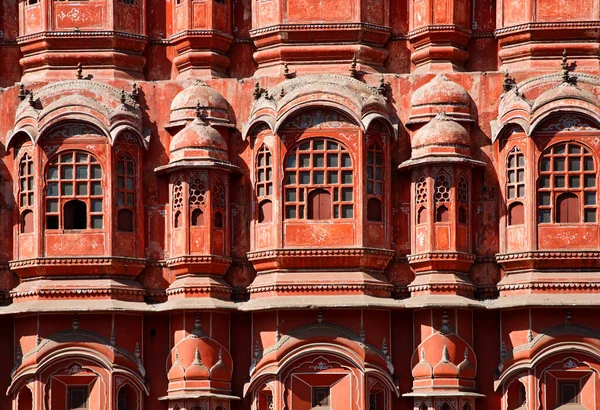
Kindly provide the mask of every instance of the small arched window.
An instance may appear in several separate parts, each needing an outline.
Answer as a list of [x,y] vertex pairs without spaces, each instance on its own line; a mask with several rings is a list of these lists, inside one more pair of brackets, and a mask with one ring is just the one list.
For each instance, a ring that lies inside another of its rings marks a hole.
[[462,175],[458,180],[457,191],[458,213],[458,223],[462,224],[466,224],[468,221],[469,194],[469,187],[466,176]]
[[435,184],[436,222],[450,222],[450,217],[449,210],[451,198],[451,191],[452,181],[449,175],[441,171],[435,178]]
[[258,211],[258,222],[260,223],[272,221],[272,200],[271,200],[273,192],[273,175],[272,156],[270,150],[263,144],[259,149],[256,158],[256,199],[259,204]]
[[[26,233],[33,232],[33,214],[32,212],[34,204],[34,165],[33,160],[29,154],[25,153],[22,157],[19,166],[19,192],[18,196],[19,200],[19,208],[21,212],[21,232]],[[31,222],[30,226],[23,226],[24,222]]]
[[23,386],[25,387],[22,387],[18,395],[17,402],[18,400],[18,410],[32,410],[33,408],[33,396],[31,391],[27,386]]
[[200,227],[204,226],[204,214],[206,203],[206,193],[208,182],[208,174],[205,172],[198,172],[190,174],[188,181],[189,208],[191,213],[190,216],[190,225],[193,227]]
[[514,202],[509,205],[508,211],[509,225],[511,226],[516,225],[520,225],[524,224],[524,205],[520,202]]
[[539,170],[539,182],[538,217],[540,223],[595,223],[597,219],[597,188],[595,162],[591,151],[585,147],[576,143],[570,142],[551,147],[541,156]]
[[428,219],[427,214],[428,193],[427,180],[425,176],[421,175],[417,180],[415,184],[415,202],[418,210],[417,213],[417,224],[422,224],[427,223]]
[[[313,140],[300,142],[288,154],[285,170],[284,190],[285,214],[286,219],[314,219],[315,203],[311,202],[317,200],[321,201],[330,200],[331,206],[328,218],[354,218],[354,185],[352,160],[348,151],[343,145],[335,141],[324,139],[315,139]],[[328,215],[320,204],[319,219],[327,219],[322,216]],[[313,210],[312,218],[308,214],[309,208]]]
[[421,206],[418,211],[417,216],[417,224],[422,224],[427,223],[428,217],[427,210],[428,209],[423,206]]
[[179,179],[176,179],[173,185],[172,201],[173,223],[174,228],[178,228],[182,227],[182,212],[184,204],[183,191],[183,181]]
[[133,159],[129,154],[125,153],[120,155],[117,162],[117,215],[118,213],[117,227],[119,231],[129,232],[133,232],[134,228],[135,197],[136,187],[136,176],[135,163]]
[[61,225],[65,229],[102,229],[104,212],[103,199],[104,198],[102,169],[95,157],[88,153],[75,151],[62,153],[56,156],[47,167],[46,180],[46,229],[59,229]]
[[367,151],[367,221],[373,221],[378,222],[382,221],[383,184],[384,168],[384,155],[382,147],[378,144],[375,143],[368,146]]
[[137,393],[129,384],[124,384],[119,390],[117,396],[117,410],[138,410]]
[[217,211],[214,216],[214,226],[218,228],[223,228],[223,216],[221,212]]

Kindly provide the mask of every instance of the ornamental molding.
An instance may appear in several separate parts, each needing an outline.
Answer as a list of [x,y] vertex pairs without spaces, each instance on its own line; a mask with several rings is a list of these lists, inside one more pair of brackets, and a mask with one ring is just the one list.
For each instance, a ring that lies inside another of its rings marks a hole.
[[233,292],[229,287],[216,285],[214,286],[183,286],[166,290],[166,295],[170,296],[174,295],[185,294],[218,294],[229,295]]
[[78,288],[65,289],[63,288],[57,289],[38,289],[23,291],[10,291],[10,295],[14,298],[34,297],[55,298],[61,298],[65,297],[78,298],[92,296],[103,296],[122,295],[144,297],[148,293],[142,289],[134,289],[125,287],[121,288],[104,288],[100,287],[88,288],[83,288]]
[[165,260],[165,265],[168,267],[176,267],[180,265],[195,264],[205,265],[206,264],[215,264],[230,265],[233,259],[217,255],[186,255],[177,257],[169,258]]
[[501,36],[507,34],[524,31],[533,30],[544,30],[567,29],[583,29],[587,30],[600,28],[600,22],[596,21],[586,22],[582,21],[580,22],[532,22],[501,28],[494,31],[494,36]]
[[358,285],[342,284],[302,284],[298,285],[281,285],[251,286],[247,288],[249,293],[254,293],[271,292],[275,291],[284,292],[302,293],[307,292],[327,292],[350,291],[366,292],[367,291],[383,291],[388,292],[393,289],[393,285],[389,284],[374,285],[362,284]]
[[412,254],[408,255],[407,259],[409,263],[417,261],[432,260],[442,260],[463,261],[467,261],[474,262],[476,258],[475,254],[470,254],[458,252],[426,252],[428,253]]
[[553,119],[548,122],[546,126],[540,129],[540,131],[597,131],[599,128],[596,126],[585,121],[583,117],[570,114],[565,114]]
[[465,28],[459,25],[451,24],[440,25],[428,25],[415,30],[411,31],[407,33],[408,38],[411,38],[420,35],[424,33],[433,32],[459,32],[464,33],[469,35],[471,34],[471,30]]
[[367,23],[316,23],[314,24],[279,24],[249,31],[250,36],[253,37],[263,34],[272,33],[282,31],[312,31],[335,30],[367,30],[378,31],[386,34],[391,32],[391,27],[384,26]]
[[31,267],[69,266],[77,265],[80,266],[84,265],[101,266],[124,266],[140,268],[144,268],[146,265],[146,260],[142,258],[130,258],[114,256],[112,257],[43,257],[10,261],[8,262],[10,269],[15,270]]
[[444,292],[460,290],[468,291],[472,291],[476,289],[476,286],[472,284],[458,283],[454,284],[432,284],[416,285],[414,286],[408,285],[408,290],[412,292],[429,291],[437,291]]
[[515,284],[498,285],[497,289],[501,291],[514,290],[525,290],[523,289],[531,290],[533,289],[538,290],[550,291],[561,290],[595,290],[600,289],[600,282],[591,282],[587,281],[583,282],[574,282],[570,281],[561,283],[551,282],[519,283]]
[[118,31],[111,31],[106,30],[102,31],[44,31],[25,36],[18,37],[16,40],[17,44],[24,43],[31,40],[49,37],[76,38],[84,37],[85,38],[111,38],[118,37],[137,40],[140,41],[147,41],[148,37],[144,35],[141,35]]
[[167,41],[172,42],[184,37],[198,37],[202,38],[211,37],[220,37],[231,41],[233,40],[233,36],[224,32],[217,30],[186,30],[175,33]]
[[319,249],[277,249],[262,251],[248,252],[247,255],[249,262],[266,258],[285,257],[318,257],[327,256],[336,257],[359,256],[374,256],[393,257],[394,251],[385,249],[375,248],[324,248]]
[[532,260],[561,260],[582,259],[586,260],[591,259],[600,259],[600,251],[529,251],[525,252],[496,254],[496,262],[500,263],[509,261]]

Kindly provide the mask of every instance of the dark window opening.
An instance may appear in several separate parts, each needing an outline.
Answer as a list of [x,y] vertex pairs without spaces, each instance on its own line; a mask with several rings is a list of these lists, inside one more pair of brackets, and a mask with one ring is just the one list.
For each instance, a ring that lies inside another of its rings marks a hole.
[[34,229],[33,224],[34,226],[33,211],[29,210],[27,210],[22,213],[21,218],[21,233],[29,233],[33,232]]
[[175,214],[174,221],[174,226],[175,228],[179,228],[181,224],[181,220],[182,216],[181,211],[177,211]]
[[118,231],[133,232],[133,212],[128,209],[120,209],[118,212]]
[[86,229],[87,225],[87,205],[82,201],[76,200],[72,200],[65,203],[64,208],[64,229],[71,230]]
[[579,403],[579,383],[575,382],[560,382],[559,385],[559,404],[563,405],[564,404],[574,404]]
[[382,221],[382,209],[381,200],[374,198],[370,198],[367,203],[367,221],[375,221],[379,222]]
[[316,189],[308,194],[308,207],[307,218],[313,220],[320,220],[331,219],[331,194],[327,191],[323,189]]
[[191,225],[195,227],[205,226],[204,225],[204,215],[201,209],[197,208],[192,211],[191,220]]
[[427,404],[423,403],[419,406],[419,410],[428,410],[428,408]]
[[223,228],[223,218],[222,213],[217,211],[215,214],[214,221],[214,226],[219,228]]
[[466,403],[464,404],[462,409],[465,410],[471,410],[471,407],[469,403]]
[[58,216],[54,215],[49,215],[51,216],[47,216],[46,221],[46,225],[47,229],[59,229],[59,220]]
[[329,406],[330,402],[330,387],[312,387],[312,407],[325,407]]
[[526,403],[526,390],[525,385],[524,385],[520,383],[519,392],[519,401],[521,405],[525,405]]
[[558,223],[576,223],[580,222],[579,213],[579,200],[577,195],[570,193],[565,193],[560,195],[557,199],[556,219]]
[[426,223],[428,219],[428,215],[427,210],[425,207],[421,207],[418,211],[417,218],[417,222],[418,224],[422,224]]
[[23,387],[19,393],[18,398],[18,410],[32,410],[33,408],[33,396],[30,389],[26,387]]
[[445,402],[440,406],[440,410],[451,410],[451,409],[448,403],[446,402]]
[[267,222],[271,222],[272,220],[272,202],[269,200],[264,200],[266,201],[262,201],[259,205],[259,209],[258,222],[260,223]]
[[449,222],[450,220],[448,208],[444,205],[440,205],[436,210],[436,222]]
[[524,205],[519,202],[515,202],[510,205],[508,215],[509,213],[509,220],[508,224],[512,226],[513,225],[519,225],[524,224]]
[[127,384],[119,389],[118,393],[117,402],[118,400],[117,410],[137,410],[138,406],[137,405],[137,395],[133,388]]
[[68,410],[84,409],[88,409],[88,398],[89,392],[87,387],[72,387],[68,389]]
[[464,206],[460,206],[458,212],[458,219],[459,223],[464,224],[468,223],[467,222],[467,212]]

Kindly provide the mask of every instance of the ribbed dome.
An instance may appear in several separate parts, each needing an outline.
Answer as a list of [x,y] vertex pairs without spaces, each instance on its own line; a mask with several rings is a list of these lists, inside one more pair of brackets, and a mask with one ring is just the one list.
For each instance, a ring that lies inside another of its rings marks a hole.
[[196,107],[199,107],[203,119],[213,122],[231,122],[231,115],[230,107],[226,99],[217,91],[207,85],[199,80],[192,85],[180,92],[173,100],[171,104],[171,115],[170,120],[172,124],[183,120],[194,120],[196,113]]
[[171,377],[180,377],[180,371],[176,369],[176,364],[183,369],[181,377],[186,381],[205,380],[230,381],[233,361],[228,351],[220,344],[215,340],[207,336],[202,330],[198,320],[197,322],[194,331],[174,346],[171,352],[171,360],[173,364],[168,374],[168,378],[170,382],[177,381]]
[[178,351],[175,347],[173,354],[174,356],[173,363],[168,372],[167,376],[169,381],[179,381],[184,379],[185,370],[184,369],[179,362],[179,356]]
[[214,159],[224,161],[228,161],[228,149],[226,140],[216,129],[204,123],[200,118],[196,118],[195,120],[175,135],[170,144],[171,162],[186,159],[192,160],[207,159]]
[[471,145],[469,132],[463,126],[454,121],[443,112],[440,112],[428,123],[415,133],[412,140],[412,157],[413,159],[430,154],[451,154],[470,155],[470,149]]
[[456,365],[452,363],[450,359],[447,345],[444,345],[442,351],[442,357],[438,363],[433,367],[433,378],[454,378],[458,377],[458,369]]
[[420,350],[420,359],[418,363],[413,367],[412,372],[413,378],[432,378],[432,366],[428,363],[426,359],[425,351],[422,347]]
[[438,112],[442,110],[455,120],[470,120],[470,113],[469,111],[470,99],[469,95],[463,87],[452,81],[442,74],[438,74],[429,82],[415,91],[411,98],[411,122],[422,122],[432,118]]

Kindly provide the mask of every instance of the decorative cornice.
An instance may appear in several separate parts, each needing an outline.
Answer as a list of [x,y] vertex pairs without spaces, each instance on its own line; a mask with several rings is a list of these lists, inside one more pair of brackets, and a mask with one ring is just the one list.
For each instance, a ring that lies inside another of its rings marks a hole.
[[141,258],[131,258],[115,256],[110,257],[45,257],[15,260],[8,262],[10,269],[15,270],[30,267],[70,266],[77,265],[123,265],[139,267],[146,267],[146,260]]
[[495,258],[498,263],[509,261],[522,260],[566,260],[581,259],[585,260],[594,259],[600,259],[600,251],[543,251],[532,251],[512,253],[497,254]]
[[501,291],[514,290],[542,290],[546,291],[561,290],[561,291],[568,290],[595,290],[600,289],[600,280],[597,282],[591,282],[587,281],[579,282],[543,282],[543,281],[531,283],[519,283],[502,285],[498,285],[497,289]]
[[335,30],[367,30],[378,31],[384,33],[390,33],[391,29],[390,27],[366,23],[317,23],[313,24],[279,24],[249,31],[251,37],[258,36],[264,34],[282,31],[312,31]]
[[358,285],[342,284],[301,284],[297,285],[277,285],[250,287],[248,289],[249,293],[258,293],[278,291],[279,292],[289,292],[296,293],[315,292],[319,293],[337,291],[354,291],[358,292],[371,291],[384,291],[388,292],[393,289],[393,285],[389,284],[375,285],[370,285],[362,284]]
[[407,37],[410,38],[429,32],[460,32],[469,35],[471,34],[471,30],[469,30],[459,25],[453,24],[448,24],[444,25],[428,25],[409,32],[407,33]]
[[248,252],[247,255],[249,261],[259,260],[264,258],[283,257],[300,257],[331,256],[338,257],[353,256],[365,256],[370,255],[391,257],[394,255],[394,251],[385,249],[375,248],[332,248],[310,249],[297,249],[276,249],[261,251]]
[[107,30],[103,31],[44,31],[16,38],[18,44],[26,42],[34,39],[51,37],[60,38],[107,38],[118,37],[137,40],[140,41],[147,41],[148,37],[147,36],[123,32],[117,31],[110,31]]
[[510,33],[533,30],[545,30],[568,29],[582,29],[587,30],[600,28],[600,22],[596,21],[580,21],[578,22],[531,22],[497,29],[493,32],[495,36],[501,36]]
[[53,298],[74,297],[79,298],[91,296],[98,296],[102,297],[111,296],[122,295],[142,297],[146,296],[147,292],[142,289],[136,289],[124,287],[122,288],[112,288],[95,287],[93,288],[81,288],[69,289],[65,288],[41,289],[33,289],[25,291],[11,291],[10,296],[14,298],[34,297]]
[[449,260],[454,261],[458,260],[463,261],[475,261],[475,255],[466,253],[458,252],[427,252],[425,253],[415,254],[411,254],[407,256],[408,262],[420,261],[425,260]]
[[184,285],[180,287],[167,289],[165,293],[169,296],[184,294],[221,294],[228,295],[232,293],[232,289],[228,287],[215,285],[213,286],[188,286],[190,287]]
[[424,284],[412,286],[408,284],[408,291],[413,292],[432,291],[445,293],[446,292],[453,292],[459,290],[468,291],[470,292],[475,290],[476,286],[472,284],[465,283],[437,284],[434,283],[430,284]]
[[223,264],[230,265],[233,259],[217,255],[183,255],[185,256],[180,256],[166,259],[165,264],[168,267],[176,267],[180,265],[199,264],[197,265],[216,264]]
[[231,41],[233,40],[233,36],[218,30],[185,30],[174,34],[169,38],[170,42],[176,41],[183,37],[220,37],[225,39]]

